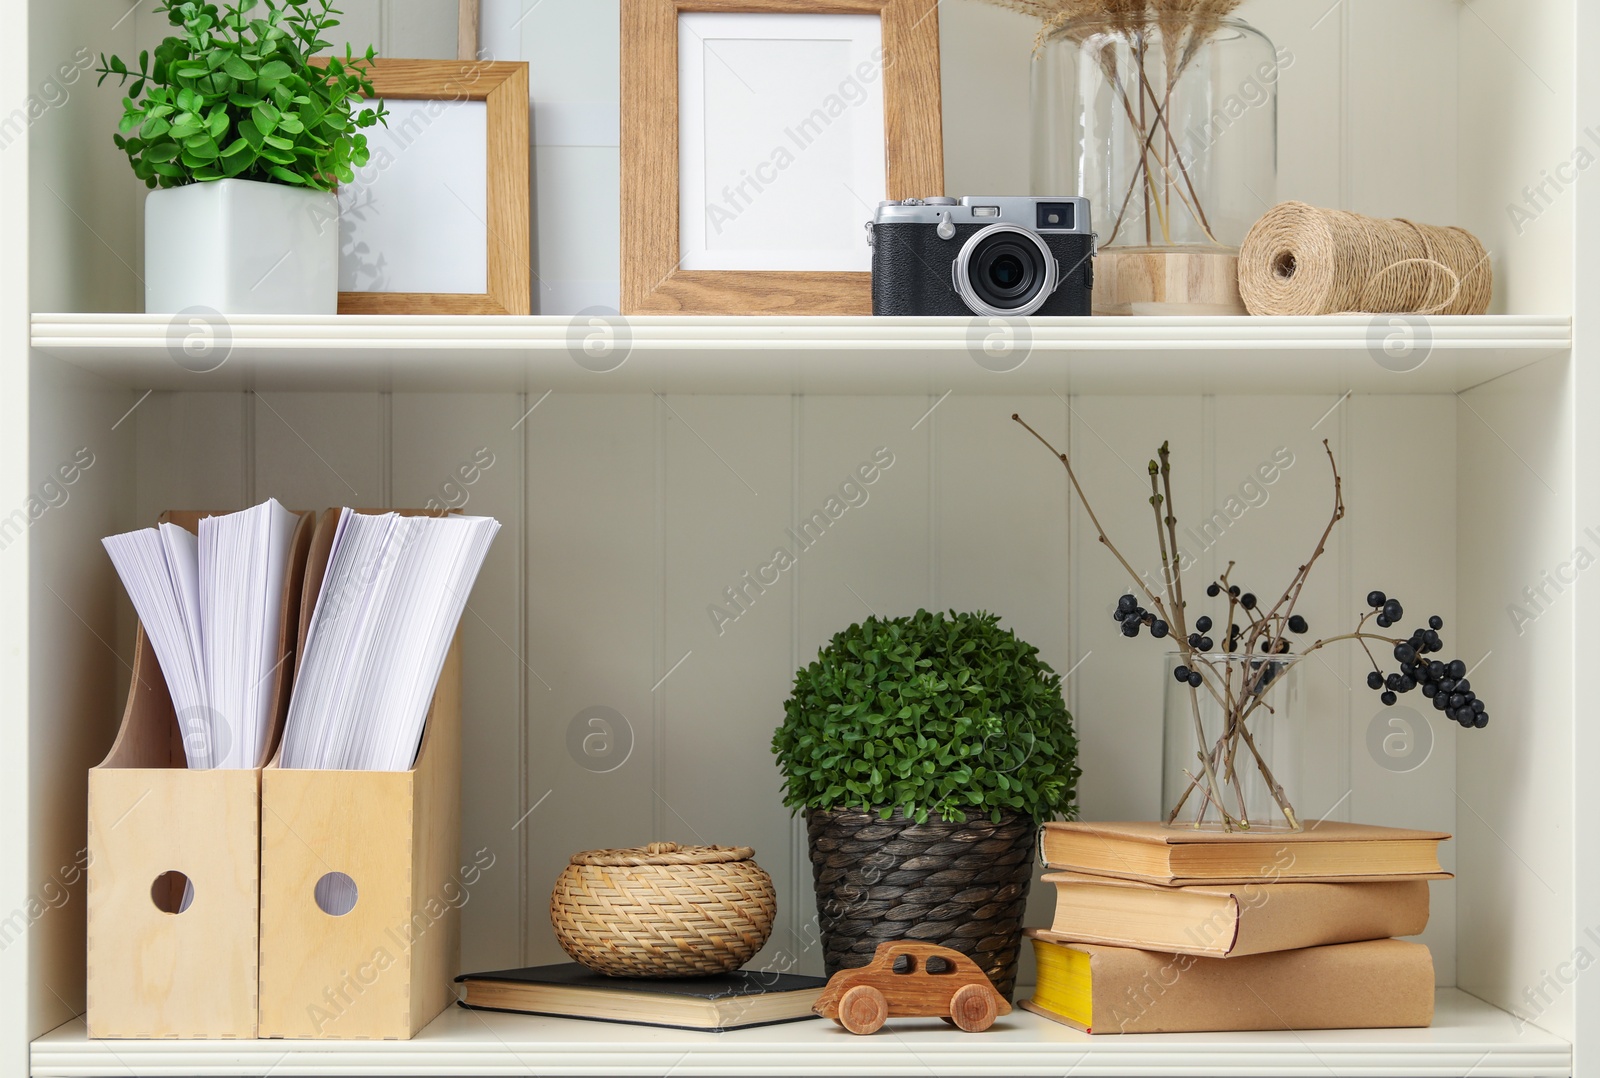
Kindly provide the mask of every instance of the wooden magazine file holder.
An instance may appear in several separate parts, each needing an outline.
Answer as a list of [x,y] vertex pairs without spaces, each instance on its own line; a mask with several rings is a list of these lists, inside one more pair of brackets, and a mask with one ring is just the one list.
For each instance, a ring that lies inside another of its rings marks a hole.
[[[262,773],[260,1036],[268,1038],[409,1039],[453,1002],[460,945],[460,909],[454,900],[460,843],[460,747],[461,653],[459,630],[444,664],[412,770],[396,772],[285,769],[275,757]],[[303,650],[330,555],[340,512],[325,512],[311,544],[300,611],[299,645]],[[319,878],[332,871],[347,874],[357,886],[355,906],[338,916],[322,911],[313,895]],[[401,509],[403,515],[437,515]]]
[[[131,684],[119,732],[107,757],[88,774],[87,1029],[91,1038],[254,1038],[257,1026],[258,887],[261,769],[189,771],[175,708],[153,648],[141,625],[137,631]],[[275,752],[287,712],[294,667],[296,631],[301,619],[302,581],[316,516],[306,511],[294,531],[284,589],[267,753]],[[207,511],[169,511],[160,518],[196,533],[200,518],[221,514]]]

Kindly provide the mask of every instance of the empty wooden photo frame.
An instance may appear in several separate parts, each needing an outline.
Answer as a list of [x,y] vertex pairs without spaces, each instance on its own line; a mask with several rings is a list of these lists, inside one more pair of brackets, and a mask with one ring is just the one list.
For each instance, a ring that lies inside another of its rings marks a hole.
[[531,314],[531,270],[528,64],[524,63],[379,59],[370,64],[374,92],[390,110],[387,125],[367,129],[371,158],[340,191],[340,314]]
[[944,194],[937,12],[932,0],[622,0],[621,289],[623,313],[714,315],[870,315],[870,255],[865,228],[882,200]]

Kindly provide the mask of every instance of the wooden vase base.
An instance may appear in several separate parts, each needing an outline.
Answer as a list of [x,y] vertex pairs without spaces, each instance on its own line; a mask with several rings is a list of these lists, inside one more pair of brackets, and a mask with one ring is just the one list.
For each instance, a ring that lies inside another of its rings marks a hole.
[[1143,316],[1164,315],[1247,315],[1238,284],[1238,252],[1232,248],[1139,247],[1109,247],[1100,250],[1096,259],[1092,309],[1095,315]]

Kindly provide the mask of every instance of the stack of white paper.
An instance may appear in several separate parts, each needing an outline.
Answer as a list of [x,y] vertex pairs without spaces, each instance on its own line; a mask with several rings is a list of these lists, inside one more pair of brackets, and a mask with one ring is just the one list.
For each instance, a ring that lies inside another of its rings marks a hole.
[[469,594],[500,524],[491,518],[455,516],[435,517],[357,514],[346,508],[341,514],[292,697],[281,761],[286,768],[404,771],[412,766],[440,673]]
[[155,652],[175,705],[189,769],[248,768],[263,765],[270,720],[283,588],[297,516],[272,499],[243,512],[201,519],[199,537],[170,522],[103,540]]
[[189,536],[186,543],[179,535],[170,538],[166,527],[160,530],[152,528],[105,538],[104,544],[134,604],[138,617],[157,657],[175,709],[189,766],[196,769],[209,766],[207,697],[196,644],[199,638],[198,607],[190,604],[194,590],[186,591],[180,581],[192,585],[198,573],[193,563],[195,537],[178,527],[170,530]]
[[246,768],[264,764],[271,717],[272,692],[281,659],[278,654],[284,580],[298,517],[273,500],[245,512],[201,519],[199,526],[200,599],[202,612],[203,666],[217,739],[217,767]]

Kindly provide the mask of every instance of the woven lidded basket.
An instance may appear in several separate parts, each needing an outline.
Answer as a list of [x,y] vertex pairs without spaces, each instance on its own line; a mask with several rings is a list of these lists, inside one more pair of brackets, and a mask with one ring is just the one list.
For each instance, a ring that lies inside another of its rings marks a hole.
[[752,847],[681,847],[673,843],[652,843],[645,847],[589,851],[576,854],[556,882],[551,900],[551,919],[558,942],[573,959],[599,972],[620,977],[686,977],[734,972],[758,952],[771,934],[776,910],[775,892],[769,875],[754,862]]

